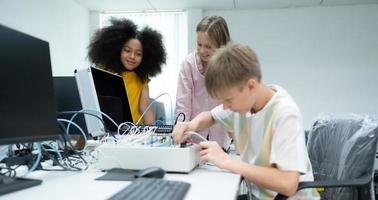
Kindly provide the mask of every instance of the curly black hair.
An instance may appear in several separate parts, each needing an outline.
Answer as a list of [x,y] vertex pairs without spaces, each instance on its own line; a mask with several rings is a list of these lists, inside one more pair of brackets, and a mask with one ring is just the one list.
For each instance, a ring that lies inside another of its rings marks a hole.
[[166,63],[166,52],[163,43],[161,34],[147,26],[140,31],[138,31],[138,27],[131,20],[125,19],[113,19],[111,21],[111,25],[102,29],[98,30],[92,39],[88,49],[89,49],[88,56],[91,62],[106,69],[119,74],[126,70],[120,59],[120,54],[125,43],[132,38],[136,38],[141,42],[143,50],[143,56],[140,65],[134,70],[140,79],[144,81],[158,74],[162,71],[162,65]]

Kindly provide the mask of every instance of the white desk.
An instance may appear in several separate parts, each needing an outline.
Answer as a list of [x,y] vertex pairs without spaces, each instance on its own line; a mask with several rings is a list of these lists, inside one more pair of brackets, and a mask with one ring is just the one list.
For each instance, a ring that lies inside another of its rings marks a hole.
[[[95,200],[106,199],[122,189],[131,182],[119,181],[95,181],[94,179],[105,174],[106,173],[94,170],[89,170],[82,172],[74,172],[36,171],[25,177],[29,178],[42,179],[43,181],[41,185],[0,196],[0,199],[9,200],[35,199],[42,200],[48,200],[57,199],[72,200],[76,199],[83,200],[88,199]],[[190,183],[191,186],[186,196],[185,200],[215,199],[220,200],[230,200],[235,199],[239,184],[240,176],[220,169],[213,166],[204,165],[187,174],[166,174],[165,179],[183,181]]]

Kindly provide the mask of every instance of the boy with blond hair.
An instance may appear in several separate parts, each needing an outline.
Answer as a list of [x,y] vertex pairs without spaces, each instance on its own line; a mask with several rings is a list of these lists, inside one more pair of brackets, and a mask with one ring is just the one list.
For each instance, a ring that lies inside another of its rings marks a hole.
[[224,152],[216,142],[199,142],[201,159],[213,163],[219,167],[241,175],[249,182],[251,199],[273,199],[279,193],[289,196],[293,199],[309,199],[318,198],[317,193],[311,190],[296,191],[299,181],[312,181],[313,177],[311,165],[305,145],[304,132],[302,126],[302,118],[299,108],[291,97],[282,87],[275,85],[267,85],[262,82],[262,76],[257,56],[248,46],[234,43],[230,43],[224,47],[218,49],[209,61],[205,79],[206,89],[211,96],[222,104],[210,111],[202,112],[189,122],[178,123],[174,128],[173,135],[176,142],[180,142],[193,131],[209,127],[216,122],[220,123],[227,129],[235,133],[237,148],[241,153],[241,160],[234,159]]

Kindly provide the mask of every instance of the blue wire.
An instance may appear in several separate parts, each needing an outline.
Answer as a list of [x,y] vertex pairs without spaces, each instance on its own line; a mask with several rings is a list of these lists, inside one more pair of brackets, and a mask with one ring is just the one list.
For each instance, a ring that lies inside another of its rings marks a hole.
[[118,125],[110,116],[105,113],[104,112],[92,109],[84,109],[81,111],[87,111],[91,112],[91,111],[96,113],[99,114],[103,115],[107,118],[117,127],[118,127]]
[[[103,112],[92,109],[83,109],[79,111],[76,112],[96,112],[92,114],[98,114],[102,115],[101,114],[108,118],[117,128],[118,126],[118,124],[109,116],[105,113]],[[71,117],[70,121],[74,121],[72,120],[79,114],[81,113],[76,113]],[[70,126],[70,124],[68,124],[67,128],[67,132],[69,132]],[[99,117],[101,117],[100,115]]]
[[38,151],[38,156],[32,167],[30,168],[28,172],[34,171],[40,162],[42,155],[41,151],[41,147],[39,143],[35,143]]
[[60,153],[58,148],[56,148],[47,143],[42,144],[48,146],[52,149],[54,149],[58,156],[60,160],[63,160],[63,158]]
[[159,95],[155,98],[150,103],[144,111],[141,116],[135,124],[139,124],[139,123],[148,110],[160,97],[164,95],[168,95],[170,100],[171,105],[171,109],[172,119],[172,121],[174,116],[173,111],[173,109],[171,96],[167,93],[163,93]]
[[[82,134],[84,138],[85,142],[86,145],[87,139],[86,135],[85,133],[81,127],[72,121],[70,120],[59,118],[58,117],[58,121],[61,121],[66,122],[70,124],[73,124],[76,128],[80,129],[79,130]],[[67,135],[69,135],[69,132],[67,128]]]

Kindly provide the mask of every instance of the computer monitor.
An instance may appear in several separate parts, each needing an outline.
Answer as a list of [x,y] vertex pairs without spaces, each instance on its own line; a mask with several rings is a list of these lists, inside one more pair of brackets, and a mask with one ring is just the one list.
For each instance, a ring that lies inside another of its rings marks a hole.
[[61,132],[58,126],[56,114],[56,108],[54,95],[51,65],[49,47],[49,43],[45,41],[4,26],[0,25],[0,123],[0,144],[11,144],[38,141],[58,139]]
[[[80,97],[83,109],[102,111],[114,120],[118,124],[125,122],[133,122],[133,120],[129,103],[128,98],[123,79],[121,76],[117,75],[95,67],[88,67],[90,68],[75,71],[75,76],[79,90]],[[104,127],[101,121],[89,115],[85,115],[85,119],[88,131],[93,137],[104,135],[105,133]],[[113,132],[117,131],[117,127],[105,117],[101,117],[103,118],[108,129]]]
[[[57,110],[57,112],[74,111],[78,111],[83,109],[81,103],[78,89],[76,81],[74,76],[54,76],[53,78],[55,95]],[[73,121],[85,131],[88,131],[85,123],[84,116],[80,114],[80,115],[76,116]],[[72,126],[69,130],[69,134],[77,134],[75,135],[81,134],[79,130],[76,127]],[[59,118],[70,120],[73,114],[62,114],[58,115],[58,119]]]

